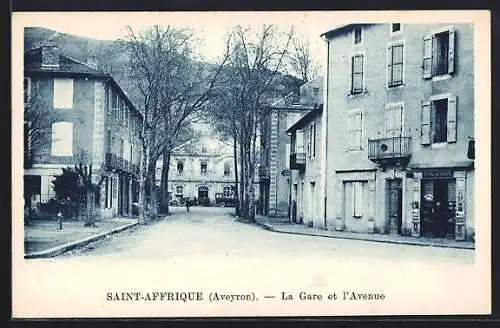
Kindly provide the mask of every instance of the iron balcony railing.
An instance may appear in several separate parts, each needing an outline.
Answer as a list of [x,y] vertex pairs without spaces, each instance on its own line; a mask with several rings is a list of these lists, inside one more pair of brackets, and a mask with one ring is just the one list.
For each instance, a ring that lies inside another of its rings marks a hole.
[[411,137],[394,137],[378,139],[368,139],[368,158],[373,161],[383,160],[398,159],[403,159],[411,157]]

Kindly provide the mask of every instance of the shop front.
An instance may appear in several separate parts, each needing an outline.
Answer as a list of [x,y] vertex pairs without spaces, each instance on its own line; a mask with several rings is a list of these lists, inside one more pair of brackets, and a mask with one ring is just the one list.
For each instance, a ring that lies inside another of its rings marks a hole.
[[411,211],[409,223],[412,237],[429,237],[448,238],[458,240],[465,240],[469,238],[473,231],[466,230],[473,230],[472,223],[465,220],[472,220],[472,211],[468,212],[466,210],[467,180],[468,172],[460,169],[446,168],[432,168],[418,171],[416,169],[413,174],[412,184],[413,194],[411,198]]

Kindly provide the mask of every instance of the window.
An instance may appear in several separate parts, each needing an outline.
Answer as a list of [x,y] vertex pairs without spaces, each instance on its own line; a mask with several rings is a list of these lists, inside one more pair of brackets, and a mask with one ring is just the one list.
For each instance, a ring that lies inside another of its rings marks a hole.
[[456,96],[435,96],[429,101],[423,102],[422,107],[422,128],[421,126],[422,137],[421,144],[426,145],[433,143],[449,143],[456,142],[456,133],[457,103]]
[[399,23],[394,23],[392,24],[391,25],[391,33],[396,33],[401,31],[401,24]]
[[178,195],[182,195],[183,193],[183,186],[176,186],[176,194]]
[[455,33],[452,27],[434,34],[424,36],[423,78],[430,78],[443,75],[451,74],[454,72],[455,40]]
[[351,88],[350,93],[354,94],[363,93],[363,85],[364,63],[364,54],[357,54],[352,57],[351,64]]
[[126,150],[125,145],[125,141],[122,137],[120,140],[119,148],[120,146],[119,151],[120,158],[122,158],[123,159],[125,154],[124,153],[125,148]]
[[316,147],[316,124],[314,121],[309,127],[308,143],[307,147],[308,151],[308,155],[310,159],[311,158],[315,157]]
[[230,186],[224,186],[223,188],[223,192],[224,196],[229,197],[227,196],[231,196],[232,193],[231,188]]
[[111,153],[112,151],[112,137],[111,130],[109,127],[106,132],[106,153]]
[[201,174],[206,174],[207,172],[207,164],[206,162],[202,162],[200,165],[200,170]]
[[201,151],[202,153],[206,153],[207,152],[207,148],[204,146],[202,146]]
[[65,78],[54,78],[53,101],[53,107],[63,109],[69,109],[73,108],[73,79]]
[[178,174],[183,174],[184,167],[184,163],[180,161],[178,161],[177,164],[177,170]]
[[231,168],[230,170],[231,164],[229,162],[225,162],[224,165],[224,176],[229,176],[231,173]]
[[402,135],[402,117],[403,105],[398,104],[396,105],[390,105],[386,106],[385,116],[385,120],[386,136],[388,138],[398,137]]
[[31,83],[31,79],[26,77],[25,76],[23,84],[24,96],[24,104],[26,104],[28,103],[30,99]]
[[348,150],[357,150],[362,149],[362,111],[358,110],[352,110],[348,115]]
[[353,182],[353,203],[352,201],[353,207],[353,217],[358,217],[358,218],[363,216],[363,182]]
[[387,71],[388,77],[388,86],[391,87],[398,86],[403,84],[403,44],[393,44],[388,47],[388,73]]
[[53,124],[52,125],[52,156],[73,156],[73,123],[69,122],[58,122]]
[[356,45],[361,43],[362,41],[362,28],[360,27],[356,27],[354,30],[354,44]]
[[316,106],[320,103],[319,94],[319,87],[314,87],[313,90],[313,98],[314,106]]
[[302,130],[297,130],[296,132],[295,149],[295,153],[304,153],[304,131]]

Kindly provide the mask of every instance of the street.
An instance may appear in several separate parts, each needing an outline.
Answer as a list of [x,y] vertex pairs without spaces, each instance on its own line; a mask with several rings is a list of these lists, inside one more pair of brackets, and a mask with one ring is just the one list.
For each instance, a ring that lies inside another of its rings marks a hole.
[[[37,303],[37,311],[55,316],[147,316],[234,315],[277,315],[318,315],[374,313],[398,314],[419,313],[464,313],[482,310],[489,296],[483,292],[488,281],[485,277],[484,264],[475,263],[475,251],[459,249],[414,246],[295,235],[272,232],[255,225],[238,222],[231,214],[234,208],[210,208],[192,207],[189,214],[183,207],[172,208],[172,215],[160,221],[117,234],[79,250],[58,257],[25,261],[16,276],[24,283],[17,285],[20,295],[28,293],[30,300]],[[124,293],[164,292],[202,292],[206,301],[211,292],[234,293],[223,301],[196,306],[181,302],[153,302],[144,307],[130,301],[116,300]],[[328,295],[341,295],[352,292],[385,296],[384,301],[347,301],[332,303],[325,300]],[[244,295],[255,295],[257,301],[243,304],[236,299],[249,299]],[[297,302],[303,293],[311,293],[310,299]],[[106,293],[115,293],[115,299],[106,301]],[[30,313],[34,308],[23,308],[21,312]]]
[[78,256],[110,259],[173,260],[182,261],[184,257],[197,256],[209,257],[214,256],[222,256],[230,258],[278,261],[301,261],[324,260],[339,262],[352,261],[360,262],[365,261],[388,260],[407,263],[423,261],[428,263],[436,261],[436,265],[449,264],[467,265],[474,263],[473,251],[454,249],[397,245],[382,243],[294,235],[268,231],[258,226],[238,222],[233,215],[235,208],[205,207],[191,207],[187,214],[185,207],[170,207],[171,215],[159,222],[137,228],[135,232],[125,232],[111,237],[104,241],[93,244],[82,250],[64,255],[66,257]]

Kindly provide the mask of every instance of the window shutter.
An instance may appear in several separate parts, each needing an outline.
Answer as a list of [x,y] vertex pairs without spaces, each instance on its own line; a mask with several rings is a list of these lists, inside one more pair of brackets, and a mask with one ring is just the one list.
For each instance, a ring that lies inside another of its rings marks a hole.
[[425,35],[423,39],[424,48],[423,55],[423,79],[427,79],[432,77],[432,35]]
[[448,100],[447,122],[447,142],[456,142],[456,133],[457,103],[456,96],[451,96]]
[[390,86],[391,86],[392,82],[392,51],[393,47],[391,44],[388,48],[387,55],[387,85]]
[[359,145],[358,149],[363,149],[363,114],[361,111],[359,114],[359,138],[358,145]]
[[422,145],[426,145],[430,144],[431,135],[430,122],[431,117],[430,113],[431,109],[431,105],[429,101],[427,101],[422,103],[422,112],[421,139],[421,143]]
[[453,28],[452,27],[449,31],[449,36],[448,55],[448,73],[451,74],[454,72],[454,66],[455,60],[454,62],[455,46],[455,33]]

